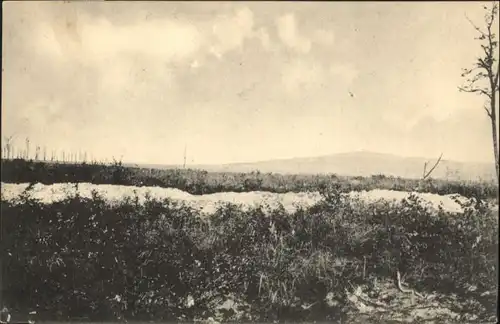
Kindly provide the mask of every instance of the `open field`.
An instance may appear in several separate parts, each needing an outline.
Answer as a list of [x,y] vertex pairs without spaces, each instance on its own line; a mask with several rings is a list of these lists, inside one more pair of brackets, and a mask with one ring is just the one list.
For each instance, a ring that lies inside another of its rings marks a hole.
[[[335,174],[345,176],[356,176],[371,177],[372,175],[383,174],[387,176],[418,179],[422,176],[423,165],[438,158],[401,157],[396,155],[365,151],[350,152],[303,158],[279,159],[258,162],[215,165],[193,165],[192,168],[211,171],[238,172],[244,172],[248,173],[257,170],[266,173],[305,174],[313,175],[318,174]],[[459,162],[442,159],[432,175],[435,179],[450,180],[472,180],[483,179],[488,180],[495,179],[494,167],[493,163],[477,162]]]
[[[84,314],[94,320],[200,320],[234,321],[311,320],[344,323],[415,323],[415,319],[428,323],[494,322],[497,278],[498,208],[488,196],[469,199],[452,191],[445,194],[378,189],[352,190],[346,179],[303,192],[271,192],[247,190],[194,195],[176,188],[149,187],[112,184],[113,174],[101,173],[112,183],[58,183],[48,178],[50,184],[37,183],[36,179],[73,169],[65,176],[70,179],[86,168],[119,172],[115,180],[129,181],[126,175],[137,171],[118,166],[49,166],[50,172],[36,164],[24,164],[34,169],[30,183],[12,183],[2,179],[2,224],[6,248],[1,256],[7,264],[5,297],[16,310],[37,306],[41,320],[63,320]],[[411,287],[417,294],[399,291],[393,279],[399,270],[406,288]],[[471,192],[489,184],[468,184],[456,188]],[[177,183],[187,182],[181,174]]]

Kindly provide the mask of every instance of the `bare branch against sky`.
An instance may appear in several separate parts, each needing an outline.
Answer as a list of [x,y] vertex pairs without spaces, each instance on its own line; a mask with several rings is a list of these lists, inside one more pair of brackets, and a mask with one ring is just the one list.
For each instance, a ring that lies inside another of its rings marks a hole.
[[480,54],[474,40],[475,34],[465,16],[474,21],[481,21],[483,3],[471,2],[437,3],[325,2],[321,3],[149,2],[4,2],[3,23],[2,138],[15,133],[19,149],[25,145],[18,139],[31,138],[34,145],[69,151],[87,151],[98,159],[124,155],[124,161],[151,163],[182,163],[184,147],[189,146],[189,163],[217,163],[321,155],[347,151],[366,150],[409,156],[438,156],[442,151],[448,159],[491,161],[490,132],[485,114],[476,108],[482,105],[481,98],[457,92],[461,70]]

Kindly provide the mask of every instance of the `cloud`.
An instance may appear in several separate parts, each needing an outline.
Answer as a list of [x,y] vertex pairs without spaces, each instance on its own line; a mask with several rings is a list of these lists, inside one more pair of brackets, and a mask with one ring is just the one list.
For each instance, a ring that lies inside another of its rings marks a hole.
[[319,86],[325,81],[325,75],[320,65],[316,64],[311,61],[307,61],[297,60],[286,66],[282,74],[282,81],[285,88],[289,92],[293,93],[299,90],[302,91],[306,91]]
[[216,17],[212,24],[212,35],[210,35],[211,43],[208,49],[208,53],[220,59],[228,52],[236,50],[241,50],[246,41],[254,39],[258,40],[264,50],[269,51],[273,50],[274,48],[267,30],[265,27],[255,28],[254,15],[250,8],[244,7],[233,13],[233,15],[220,15]]
[[417,120],[412,127],[409,127],[405,130],[407,138],[413,140],[413,146],[408,147],[409,153],[415,149],[420,155],[427,156],[437,156],[443,151],[445,158],[452,158],[462,160],[490,161],[492,156],[489,149],[491,141],[491,131],[484,113],[478,109],[477,111],[469,110],[462,110],[458,111],[452,116],[447,119],[440,120],[428,115]]
[[59,41],[56,36],[58,34],[53,32],[50,25],[46,23],[41,23],[37,26],[33,43],[38,53],[45,54],[51,57],[62,58],[65,54],[61,46]]
[[242,48],[246,40],[255,38],[259,40],[264,49],[271,49],[271,42],[266,28],[255,29],[253,12],[247,6],[232,12],[194,22],[178,18],[146,19],[135,20],[128,24],[116,24],[105,16],[92,16],[73,10],[68,10],[39,22],[34,32],[34,43],[41,52],[57,59],[75,59],[88,62],[101,62],[105,60],[110,60],[122,55],[145,55],[155,59],[161,60],[166,63],[176,63],[183,62],[189,64],[196,60],[201,64],[203,55],[213,55],[220,58],[227,53]]
[[316,30],[315,30],[312,37],[314,41],[322,45],[326,46],[330,46],[334,44],[334,34],[332,31],[323,29],[318,29]]
[[192,69],[196,69],[201,66],[200,65],[200,64],[198,60],[194,60],[194,62],[193,60],[190,66]]
[[134,97],[140,95],[146,95],[150,98],[153,94],[151,90],[161,85],[165,90],[173,85],[174,73],[172,68],[160,62],[148,59],[144,54],[139,56],[124,56],[113,59],[113,63],[105,67],[98,69],[99,75],[100,89],[104,89],[109,94],[124,94],[128,97]]
[[247,8],[242,8],[235,13],[234,16],[220,16],[215,19],[212,30],[216,40],[216,45],[213,46],[213,49],[216,53],[223,54],[228,51],[241,47],[245,39],[253,36],[253,29],[254,25],[253,16],[253,12]]
[[83,31],[84,43],[89,52],[98,58],[108,58],[120,53],[140,53],[155,57],[167,61],[183,59],[192,55],[201,47],[204,41],[200,31],[194,26],[187,23],[165,19],[161,20],[145,21],[137,25],[125,26],[115,26],[105,19],[101,19],[94,24],[88,25]]
[[87,17],[82,14],[78,16],[69,14],[64,17],[49,20],[41,23],[35,34],[35,43],[45,54],[88,61],[100,61],[113,58],[123,54],[142,54],[166,61],[180,60],[193,55],[201,48],[204,42],[203,33],[193,25],[178,19],[174,20],[168,19],[147,20],[131,25],[116,25],[104,18],[96,18]]
[[274,47],[271,42],[270,37],[266,29],[264,28],[260,28],[259,30],[254,33],[255,37],[259,39],[262,45],[265,50],[272,50],[275,48]]
[[288,63],[283,66],[281,74],[282,85],[287,92],[294,93],[297,91],[304,92],[315,91],[319,90],[324,91],[328,88],[330,93],[339,91],[346,94],[352,84],[358,75],[358,70],[352,65],[348,63],[340,63],[324,64],[312,59],[301,59],[297,58]]
[[292,49],[298,52],[303,53],[308,53],[311,48],[311,41],[299,34],[295,17],[293,14],[287,14],[280,17],[276,20],[276,23],[278,31],[278,35],[283,43]]
[[330,66],[330,72],[336,79],[340,78],[345,84],[349,85],[356,79],[358,75],[358,71],[353,65],[345,63],[341,64],[339,63],[335,63]]

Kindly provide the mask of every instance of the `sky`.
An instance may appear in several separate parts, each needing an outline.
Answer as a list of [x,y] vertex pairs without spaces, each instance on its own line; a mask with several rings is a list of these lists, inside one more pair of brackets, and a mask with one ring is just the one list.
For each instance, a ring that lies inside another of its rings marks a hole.
[[147,2],[13,2],[3,2],[2,97],[2,139],[12,135],[14,147],[23,148],[27,136],[33,148],[38,145],[50,151],[84,151],[98,159],[121,159],[125,162],[165,164],[182,164],[186,147],[187,163],[212,164],[326,155],[360,150],[409,156],[437,157],[442,151],[444,159],[463,161],[492,161],[491,128],[480,96],[459,92],[462,68],[471,67],[480,51],[477,35],[466,17],[480,25],[484,14],[482,2]]

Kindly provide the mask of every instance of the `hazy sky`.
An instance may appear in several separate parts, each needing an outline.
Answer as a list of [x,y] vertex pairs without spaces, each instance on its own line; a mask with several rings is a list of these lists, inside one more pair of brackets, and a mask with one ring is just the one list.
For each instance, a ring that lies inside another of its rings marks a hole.
[[327,2],[268,2],[264,3],[206,2],[68,2],[3,2],[2,137],[16,133],[16,146],[23,147],[26,135],[33,145],[45,145],[47,149],[84,150],[98,157],[121,157],[128,162],[182,163],[185,144],[189,163],[218,163],[322,155],[348,151],[367,150],[409,156],[437,157],[441,151],[446,159],[492,161],[490,128],[481,97],[458,92],[462,67],[470,67],[480,50],[475,32],[464,15],[479,24],[483,21],[482,2],[437,3]]

